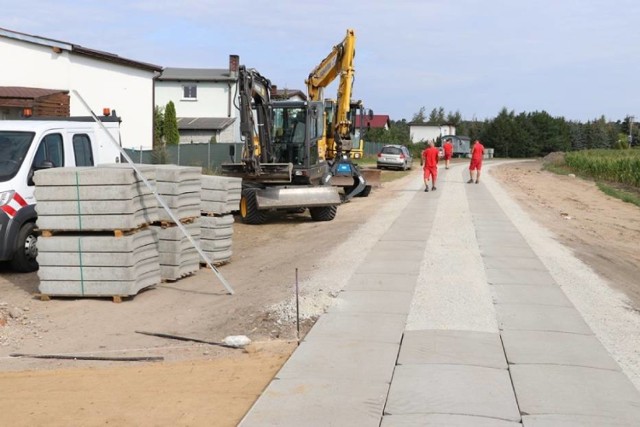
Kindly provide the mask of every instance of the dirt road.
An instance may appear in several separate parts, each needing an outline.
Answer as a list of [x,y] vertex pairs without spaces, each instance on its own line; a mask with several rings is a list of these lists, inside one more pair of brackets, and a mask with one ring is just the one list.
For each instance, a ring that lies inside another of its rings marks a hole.
[[[237,293],[228,296],[211,271],[201,270],[197,275],[172,283],[165,283],[118,305],[108,300],[54,299],[43,303],[30,295],[38,290],[36,274],[18,275],[0,269],[0,326],[0,368],[0,425],[105,425],[235,425],[295,347],[296,330],[291,303],[296,271],[303,294],[303,334],[331,301],[378,234],[384,231],[411,193],[403,191],[404,178],[385,185],[367,197],[342,206],[332,223],[313,223],[307,215],[276,218],[263,226],[234,225],[233,261],[219,269]],[[637,208],[604,195],[590,183],[541,171],[539,161],[502,166],[493,172],[536,221],[551,230],[598,273],[613,280],[634,301],[631,310],[640,310],[639,265],[640,214]],[[165,363],[88,362],[8,358],[13,352],[129,356],[164,356]],[[134,333],[138,330],[165,332],[219,342],[227,335],[245,334],[255,341],[246,351],[173,341]]]

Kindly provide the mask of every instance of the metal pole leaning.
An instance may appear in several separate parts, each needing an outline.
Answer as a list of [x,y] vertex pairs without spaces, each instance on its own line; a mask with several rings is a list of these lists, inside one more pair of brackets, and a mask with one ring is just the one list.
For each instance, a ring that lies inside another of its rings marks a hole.
[[94,113],[85,101],[75,89],[71,91],[76,95],[83,105],[109,138],[112,143],[117,147],[121,154],[127,161],[136,173],[155,197],[160,205],[164,208],[171,218],[191,244],[198,252],[201,257],[216,275],[230,295],[235,293],[222,275],[212,263],[208,257],[182,224],[177,218],[159,194],[157,194],[156,190],[144,176],[136,166],[130,157],[115,139],[108,131],[104,125]]

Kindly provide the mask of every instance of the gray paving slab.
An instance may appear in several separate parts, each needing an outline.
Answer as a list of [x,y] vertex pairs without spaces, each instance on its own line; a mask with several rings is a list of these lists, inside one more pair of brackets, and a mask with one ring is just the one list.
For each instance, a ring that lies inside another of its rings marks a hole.
[[486,257],[526,257],[537,258],[537,255],[535,253],[528,245],[519,247],[504,247],[497,245],[499,246],[484,246],[479,248],[481,256]]
[[506,330],[501,333],[506,356],[509,364],[542,364],[580,366],[601,369],[620,370],[620,368],[597,338],[593,335],[583,335],[567,333],[540,331],[512,331]]
[[448,330],[414,330],[405,332],[397,363],[401,365],[416,364],[436,364],[469,365],[503,369],[507,369],[507,364],[499,334],[484,332]]
[[573,305],[564,293],[560,287],[556,286],[520,285],[492,285],[491,289],[493,293],[493,300],[495,304],[533,304],[572,307]]
[[482,258],[486,269],[515,269],[532,270],[547,271],[546,268],[538,258],[532,257],[513,257],[515,256],[508,257],[486,256]]
[[373,248],[380,250],[396,250],[399,248],[403,248],[408,250],[413,249],[418,249],[423,251],[426,247],[426,240],[422,240],[410,241],[399,242],[391,240],[380,240],[375,244]]
[[419,265],[423,258],[425,253],[423,248],[405,248],[399,241],[396,248],[381,249],[374,246],[369,252],[361,264],[373,264],[380,263],[391,264],[390,260],[398,260],[409,261]]
[[392,258],[392,263],[388,257],[385,263],[381,258],[370,258],[368,257],[360,264],[356,270],[356,273],[388,273],[402,275],[415,275],[419,274],[421,265],[420,261],[408,259],[410,260],[399,257]]
[[291,427],[316,427],[339,426],[379,427],[388,388],[388,384],[370,381],[351,381],[341,382],[319,379],[298,379],[284,380],[274,380],[238,426],[245,427],[261,427],[268,426]]
[[411,226],[412,227],[392,225],[379,240],[396,241],[425,241],[432,227],[431,225],[420,225],[415,227]]
[[640,425],[640,393],[622,372],[616,371],[570,366],[540,365],[516,365],[510,367],[513,384],[522,413],[528,415],[573,415],[594,416],[625,420],[629,426]]
[[570,415],[538,415],[534,416],[523,416],[522,425],[525,427],[630,427],[629,421],[627,421],[617,418],[594,416]]
[[473,366],[459,365],[401,365],[396,367],[385,409],[385,414],[395,415],[406,414],[442,414],[478,416],[518,422],[520,415],[507,370]]
[[530,304],[496,304],[495,309],[497,314],[499,329],[505,330],[551,331],[591,335],[592,331],[575,308],[571,307],[550,306]]
[[557,286],[555,281],[548,271],[543,271],[507,268],[493,269],[486,268],[485,271],[487,279],[490,284],[515,284],[532,285],[553,286]]
[[305,336],[304,341],[327,340],[335,342],[338,341],[360,341],[393,343],[399,345],[402,339],[407,315],[399,314],[371,313],[344,313],[330,312],[321,316],[307,335]]
[[290,358],[276,375],[277,379],[312,378],[339,381],[367,381],[390,382],[393,374],[394,364],[397,356],[398,344],[383,342],[371,342],[355,340],[350,341],[338,340],[329,342],[325,340],[313,340],[311,341],[303,341]]
[[407,292],[413,294],[417,283],[418,275],[402,275],[386,273],[355,273],[348,281],[344,288],[345,291],[390,291]]
[[477,235],[477,240],[480,247],[486,246],[490,246],[495,245],[504,247],[523,246],[527,245],[526,241],[521,234],[505,233],[495,232],[497,233],[481,233]]
[[409,414],[407,415],[385,415],[382,420],[381,427],[518,427],[523,425],[521,423],[502,420],[494,418],[460,415],[440,414]]
[[356,291],[348,290],[340,293],[327,312],[371,313],[408,314],[413,294],[407,292],[397,291]]

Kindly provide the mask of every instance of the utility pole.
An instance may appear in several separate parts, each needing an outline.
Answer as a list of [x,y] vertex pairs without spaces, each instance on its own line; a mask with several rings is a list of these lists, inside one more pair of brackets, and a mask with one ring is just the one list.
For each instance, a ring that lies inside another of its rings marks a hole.
[[633,140],[632,133],[632,129],[634,118],[634,116],[629,116],[629,137],[628,135],[629,148],[631,148]]

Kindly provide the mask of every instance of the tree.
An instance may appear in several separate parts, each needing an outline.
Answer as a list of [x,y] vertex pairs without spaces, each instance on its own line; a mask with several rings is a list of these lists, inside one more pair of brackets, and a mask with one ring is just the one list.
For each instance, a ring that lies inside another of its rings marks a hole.
[[154,110],[153,127],[153,147],[155,148],[160,147],[163,143],[163,138],[164,116],[164,109],[159,106],[155,106]]
[[428,121],[429,123],[438,124],[442,124],[446,121],[445,118],[445,114],[443,106],[438,108],[433,108],[429,116]]
[[426,109],[423,105],[419,110],[412,118],[411,122],[414,123],[425,123],[426,117],[426,112],[425,114]]
[[164,121],[163,132],[165,143],[171,145],[175,145],[179,144],[179,134],[175,106],[173,102],[169,101],[166,106],[164,116]]

